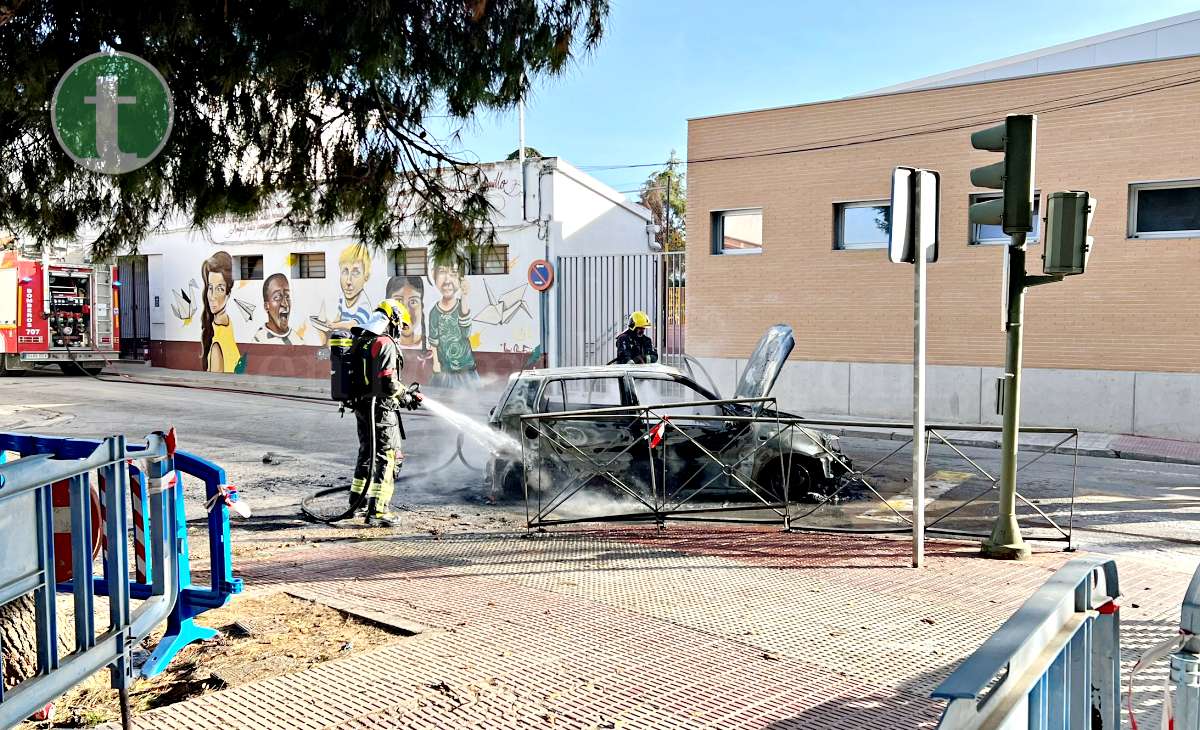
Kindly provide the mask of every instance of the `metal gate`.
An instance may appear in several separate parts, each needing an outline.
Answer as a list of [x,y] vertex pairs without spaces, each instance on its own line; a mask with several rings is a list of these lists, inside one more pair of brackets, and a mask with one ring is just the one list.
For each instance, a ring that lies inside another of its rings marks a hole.
[[646,311],[652,322],[652,332],[662,362],[679,365],[684,351],[685,261],[683,252],[666,253],[560,256],[557,262],[557,323],[558,365],[565,366],[604,365],[615,358],[615,338],[625,328],[630,312],[637,310]]
[[147,259],[145,256],[126,256],[118,258],[118,272],[121,285],[119,291],[120,336],[121,358],[143,360],[149,358],[150,330],[150,312]]

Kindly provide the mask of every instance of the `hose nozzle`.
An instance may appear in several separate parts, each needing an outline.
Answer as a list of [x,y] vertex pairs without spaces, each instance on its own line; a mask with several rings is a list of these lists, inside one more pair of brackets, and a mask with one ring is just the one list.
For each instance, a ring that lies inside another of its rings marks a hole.
[[417,404],[423,401],[423,396],[420,391],[420,383],[414,382],[405,389],[403,400],[407,403],[410,410],[415,410]]

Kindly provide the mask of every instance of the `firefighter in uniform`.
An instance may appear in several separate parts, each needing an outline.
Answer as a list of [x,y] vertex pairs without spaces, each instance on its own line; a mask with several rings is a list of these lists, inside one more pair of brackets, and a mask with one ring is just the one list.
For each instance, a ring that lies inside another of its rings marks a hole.
[[394,490],[395,478],[403,463],[403,454],[401,449],[402,429],[398,411],[403,407],[414,411],[420,403],[414,393],[406,390],[401,381],[402,357],[395,339],[411,327],[411,317],[406,307],[396,299],[382,300],[366,323],[353,329],[354,348],[359,354],[359,377],[364,384],[366,396],[354,401],[353,408],[356,417],[359,447],[350,497],[351,507],[361,507],[366,496],[366,522],[369,526],[389,527],[397,525],[397,519],[388,508]]
[[628,328],[616,338],[617,356],[615,362],[619,364],[643,364],[656,363],[658,359],[658,354],[651,339],[645,333],[646,328],[651,327],[651,320],[644,311],[635,311],[630,316]]

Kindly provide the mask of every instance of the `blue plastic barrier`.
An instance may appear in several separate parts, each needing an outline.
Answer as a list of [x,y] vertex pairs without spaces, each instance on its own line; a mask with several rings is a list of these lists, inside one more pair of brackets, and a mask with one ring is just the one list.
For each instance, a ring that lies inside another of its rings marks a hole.
[[[0,457],[0,554],[0,605],[34,591],[39,642],[37,675],[7,693],[0,686],[0,727],[8,727],[104,666],[112,666],[114,687],[124,687],[131,677],[130,649],[165,619],[167,632],[141,670],[143,677],[157,675],[186,644],[213,637],[216,631],[195,625],[194,619],[207,610],[225,605],[233,594],[242,591],[242,581],[232,576],[228,511],[220,495],[227,476],[222,468],[192,454],[174,451],[174,433],[150,435],[145,444],[129,444],[119,435],[101,441],[0,432],[0,452],[16,452],[21,458],[6,464]],[[183,486],[189,477],[203,482],[207,499],[216,499],[207,517],[211,577],[208,587],[192,586]],[[55,584],[53,482],[69,481],[72,555],[72,580]],[[132,527],[141,531],[145,547],[144,579],[129,578],[127,495],[130,479],[139,480],[143,523]],[[103,577],[92,576],[91,474],[96,470],[104,483],[103,502],[106,507],[103,528],[107,543]],[[60,662],[53,592],[74,593],[76,649]],[[100,637],[94,636],[93,611],[95,594],[110,598],[110,628]],[[130,598],[144,601],[131,615]],[[136,460],[146,463],[145,473],[132,462]]]

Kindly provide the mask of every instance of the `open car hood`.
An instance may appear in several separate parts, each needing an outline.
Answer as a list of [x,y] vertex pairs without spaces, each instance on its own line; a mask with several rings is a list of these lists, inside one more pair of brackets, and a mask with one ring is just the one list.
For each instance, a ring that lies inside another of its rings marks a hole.
[[773,387],[795,344],[792,327],[781,324],[773,326],[765,333],[747,362],[735,392],[735,398],[755,398],[766,397]]

